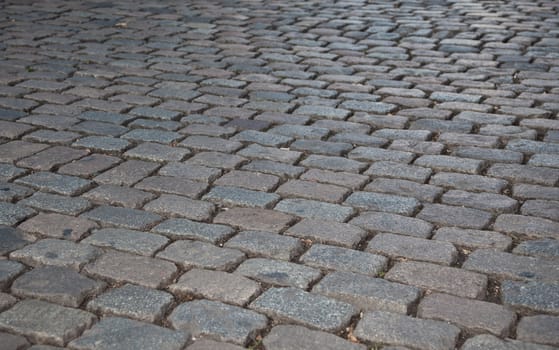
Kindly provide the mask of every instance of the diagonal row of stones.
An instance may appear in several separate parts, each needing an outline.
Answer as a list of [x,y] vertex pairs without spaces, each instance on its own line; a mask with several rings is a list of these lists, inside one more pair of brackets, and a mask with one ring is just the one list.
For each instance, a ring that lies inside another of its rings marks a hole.
[[371,346],[418,349],[551,349],[559,345],[559,112],[558,7],[551,1],[491,3],[308,1],[160,3],[144,0],[132,3],[58,1],[31,5],[8,1],[0,2],[0,233],[0,343],[8,349],[40,349],[42,344],[78,349],[237,349],[248,346],[270,349],[364,349]]

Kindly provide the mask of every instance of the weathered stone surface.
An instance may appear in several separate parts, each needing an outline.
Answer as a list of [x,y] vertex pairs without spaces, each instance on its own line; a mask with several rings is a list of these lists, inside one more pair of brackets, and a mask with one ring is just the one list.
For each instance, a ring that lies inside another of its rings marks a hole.
[[193,344],[187,347],[187,350],[241,350],[245,348],[230,343],[218,342],[213,340],[207,339],[199,339],[201,340],[196,340]]
[[535,311],[555,314],[559,314],[559,285],[556,281],[552,282],[528,281],[507,281],[502,282],[502,300],[503,304],[521,310],[531,310]]
[[48,343],[54,345],[63,346],[70,340],[76,337],[85,329],[91,326],[96,318],[93,314],[80,310],[61,306],[43,301],[29,299],[31,300],[23,300],[10,309],[0,314],[0,328],[27,336],[34,342]]
[[371,192],[364,192],[358,191],[352,193],[343,204],[349,205],[367,210],[381,211],[411,216],[420,206],[420,202],[415,198],[391,195]]
[[250,308],[265,314],[274,319],[281,321],[288,321],[300,324],[312,328],[325,331],[336,331],[341,329],[348,324],[352,316],[357,313],[357,309],[347,303],[316,294],[310,293],[294,288],[270,288],[250,304]]
[[303,263],[312,267],[326,269],[360,273],[362,274],[376,276],[386,268],[388,262],[386,258],[381,256],[345,248],[320,244],[313,244],[311,248],[303,255],[298,259]]
[[353,208],[336,204],[321,202],[312,200],[298,199],[284,199],[275,206],[275,209],[286,213],[300,216],[306,218],[322,219],[331,221],[344,222],[352,216],[354,212]]
[[49,211],[69,215],[77,215],[91,208],[92,204],[87,199],[80,197],[71,197],[41,192],[35,192],[32,196],[21,200],[18,204],[27,206],[44,211]]
[[267,258],[283,260],[289,261],[297,255],[303,250],[303,245],[300,240],[295,238],[273,233],[261,231],[242,231],[226,242],[224,246],[228,248],[232,248],[240,250],[251,256],[261,256]]
[[517,234],[540,238],[559,238],[559,223],[543,218],[538,218],[521,215],[509,214],[504,214],[498,216],[495,222],[494,227],[495,230],[511,234]]
[[470,249],[489,248],[503,251],[508,249],[512,244],[512,238],[494,231],[464,229],[453,227],[443,227],[436,231],[433,237],[434,240],[444,241],[452,243],[458,246],[465,247]]
[[85,243],[100,247],[107,247],[136,254],[150,256],[168,243],[168,239],[159,235],[150,233],[125,229],[111,228],[93,231],[95,232],[80,242]]
[[520,321],[517,327],[517,339],[522,341],[545,344],[557,346],[559,343],[559,335],[556,330],[559,329],[559,317],[556,316],[540,315],[523,317]]
[[350,221],[351,224],[361,227],[367,230],[378,232],[384,232],[393,233],[424,238],[430,237],[433,229],[433,225],[425,221],[416,218],[412,218],[394,214],[377,212],[366,212]]
[[316,219],[304,219],[287,230],[285,234],[303,239],[309,239],[315,242],[329,244],[338,245],[348,247],[355,247],[367,234],[367,232],[356,226],[348,224],[331,221]]
[[141,348],[155,348],[163,350],[180,350],[190,339],[190,334],[183,331],[174,331],[161,327],[150,324],[122,318],[114,317],[109,317],[103,319],[77,339],[72,341],[69,345],[72,349],[81,350],[91,350],[96,349],[103,350],[113,349],[117,347],[124,350],[129,350]]
[[241,345],[245,345],[254,338],[257,332],[263,329],[267,326],[267,318],[253,311],[230,305],[214,301],[202,300],[196,300],[179,305],[171,314],[168,319],[173,328],[190,332],[193,337],[204,336],[218,341],[231,342]]
[[5,350],[20,350],[25,349],[30,345],[26,339],[25,337],[17,335],[9,334],[11,333],[0,332],[0,342]]
[[245,254],[238,250],[226,248],[220,248],[211,244],[197,241],[187,240],[179,240],[166,247],[166,248],[155,256],[172,261],[178,264],[184,268],[196,267],[220,270],[228,270],[236,266],[245,259]]
[[22,231],[8,226],[4,226],[0,225],[0,256],[5,255],[13,251],[21,248],[30,243],[31,243],[24,235]]
[[222,224],[226,224],[248,230],[259,230],[273,232],[278,232],[282,230],[294,220],[293,216],[278,211],[255,208],[233,208],[226,211],[220,212],[214,219],[214,223]]
[[195,268],[181,276],[177,282],[169,286],[169,290],[174,294],[199,296],[207,299],[220,301],[241,306],[244,305],[260,292],[260,286],[258,283],[240,275],[219,271],[204,270]]
[[490,213],[476,209],[453,206],[438,204],[426,204],[416,217],[419,219],[425,220],[435,224],[447,226],[453,226],[476,229],[483,229],[487,227],[492,219],[492,215]]
[[289,325],[279,325],[271,329],[273,330],[264,338],[263,343],[266,349],[271,350],[295,350],[299,349],[316,350],[363,350],[366,348],[364,345],[352,343],[346,340],[328,333],[319,331],[311,330],[305,327]]
[[455,247],[450,243],[424,239],[413,237],[404,236],[386,233],[379,233],[368,244],[367,251],[379,254],[387,255],[393,258],[402,258],[437,263],[445,265],[450,265],[456,260],[458,253]]
[[3,202],[0,202],[0,225],[12,226],[32,215],[35,214],[34,210],[21,205]]
[[81,215],[83,217],[100,222],[104,224],[119,226],[126,228],[141,230],[147,229],[162,219],[160,216],[152,213],[141,210],[109,206],[101,206]]
[[184,217],[188,219],[200,221],[209,220],[215,211],[215,206],[211,203],[204,201],[196,200],[181,196],[165,194],[148,203],[144,207],[144,209],[159,214]]
[[142,321],[153,322],[160,320],[173,301],[173,296],[165,292],[131,284],[125,284],[124,286],[114,289],[109,290],[90,301],[87,305],[87,309],[92,312],[100,313],[104,315],[111,315],[127,317]]
[[46,265],[69,267],[79,270],[83,265],[99,256],[101,252],[98,248],[93,247],[87,244],[75,243],[66,240],[50,239],[43,239],[11,253],[10,258],[22,261],[26,264],[33,266]]
[[37,172],[16,180],[15,182],[21,184],[30,186],[38,189],[63,195],[72,196],[83,192],[92,186],[92,182],[91,181],[71,176],[63,175],[47,172]]
[[471,338],[466,341],[460,350],[484,350],[488,349],[495,350],[552,350],[557,348],[548,346],[531,343],[524,342],[508,339],[503,340],[492,335],[483,334]]
[[25,270],[25,266],[15,261],[4,260],[0,260],[0,289],[5,289],[14,278]]
[[46,214],[40,213],[40,214],[26,221],[19,225],[19,229],[27,232],[39,234],[55,238],[60,238],[74,240],[78,240],[92,229],[99,227],[95,222],[79,217],[77,218],[70,216],[58,214]]
[[521,255],[529,255],[539,257],[554,259],[559,259],[559,241],[552,239],[542,239],[540,240],[535,240],[525,241],[516,246],[513,250],[513,253]]
[[449,295],[436,293],[426,296],[421,302],[418,307],[418,317],[439,320],[453,323],[471,332],[489,332],[497,336],[505,337],[508,336],[516,319],[516,314],[503,306],[487,302],[461,298]]
[[169,219],[155,226],[152,230],[154,232],[160,233],[173,239],[195,239],[207,241],[215,244],[217,242],[227,238],[234,234],[234,230],[228,226],[203,223],[193,221],[186,219]]
[[292,287],[297,287],[303,289],[307,289],[309,285],[321,277],[320,270],[305,266],[289,262],[269,259],[255,258],[244,261],[235,271],[235,273],[266,283],[279,286]]
[[251,207],[269,208],[271,207],[280,200],[280,196],[276,194],[250,190],[242,188],[225,186],[215,186],[202,198],[204,200],[218,203],[226,207],[232,207],[236,206]]
[[373,311],[365,314],[357,326],[354,333],[357,338],[370,342],[386,344],[407,346],[418,349],[441,350],[453,350],[461,330],[444,322],[420,319],[402,315],[381,311]]

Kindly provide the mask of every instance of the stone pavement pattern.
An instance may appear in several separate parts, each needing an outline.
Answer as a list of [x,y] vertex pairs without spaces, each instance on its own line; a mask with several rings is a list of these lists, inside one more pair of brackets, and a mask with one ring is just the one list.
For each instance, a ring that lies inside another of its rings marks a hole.
[[419,350],[550,349],[559,347],[559,2],[552,0],[470,1],[419,0],[203,1],[32,1],[0,0],[0,349],[266,349],[415,349]]

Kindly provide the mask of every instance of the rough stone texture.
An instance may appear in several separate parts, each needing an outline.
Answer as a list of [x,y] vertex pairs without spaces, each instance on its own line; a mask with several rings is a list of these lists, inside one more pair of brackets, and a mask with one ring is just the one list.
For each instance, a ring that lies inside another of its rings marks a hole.
[[338,245],[346,247],[355,247],[367,234],[367,232],[354,225],[317,219],[304,219],[288,229],[285,233],[287,235],[310,240],[319,243]]
[[226,242],[224,246],[228,248],[232,248],[240,250],[251,256],[262,256],[262,257],[289,261],[297,255],[303,250],[303,245],[300,240],[295,238],[268,232],[260,231],[242,231]]
[[235,249],[224,248],[220,248],[211,244],[189,240],[179,240],[166,247],[166,248],[155,256],[175,262],[184,268],[196,267],[221,270],[229,270],[237,265],[245,259],[245,254]]
[[384,277],[391,281],[417,286],[424,289],[432,290],[468,298],[484,299],[487,285],[487,276],[475,273],[461,269],[420,262],[398,262]]
[[173,296],[165,292],[131,284],[125,284],[124,286],[109,290],[90,301],[87,305],[87,309],[92,312],[108,315],[122,316],[148,322],[153,322],[161,319],[170,306],[173,301]]
[[385,232],[424,238],[430,237],[433,229],[433,225],[425,221],[416,218],[412,218],[394,214],[375,212],[366,212],[350,221],[351,224],[361,227],[367,230],[378,232]]
[[72,349],[81,350],[88,350],[99,349],[99,350],[119,348],[125,350],[129,350],[141,348],[155,348],[163,350],[180,350],[190,339],[190,334],[183,331],[174,331],[161,327],[150,324],[122,318],[114,317],[109,317],[103,319],[85,332],[77,339],[72,341],[69,345]]
[[355,192],[346,199],[344,204],[349,205],[367,210],[380,211],[411,216],[420,206],[420,202],[415,198],[368,192]]
[[80,310],[61,306],[43,301],[35,300],[23,300],[7,311],[0,314],[0,329],[18,333],[30,338],[34,342],[48,343],[54,345],[63,346],[71,339],[75,338],[85,329],[90,327],[96,318],[93,314]]
[[181,196],[164,194],[158,198],[148,203],[144,207],[144,209],[153,212],[164,215],[178,216],[200,221],[208,220],[212,215],[216,207],[212,203],[196,200]]
[[298,199],[284,199],[275,206],[275,209],[286,213],[308,218],[321,219],[339,222],[344,222],[350,218],[354,213],[354,209],[350,207],[341,205],[322,202],[312,200]]
[[345,248],[320,244],[313,244],[311,248],[303,255],[298,259],[303,263],[310,266],[323,269],[353,272],[375,276],[382,272],[386,267],[388,262],[386,258],[381,256]]
[[155,232],[160,233],[173,239],[195,239],[207,241],[215,244],[215,243],[233,235],[234,230],[227,226],[223,225],[207,224],[193,221],[186,219],[168,219],[152,229]]
[[214,223],[225,224],[242,228],[248,230],[259,230],[273,232],[278,232],[282,230],[294,220],[293,216],[273,210],[269,210],[257,208],[234,208],[221,212],[213,219]]
[[26,339],[25,337],[17,335],[9,334],[11,333],[0,332],[0,342],[5,350],[21,350],[25,349],[30,345]]
[[516,320],[516,314],[503,306],[491,303],[462,298],[444,294],[433,294],[424,297],[418,307],[418,317],[439,320],[453,323],[473,333],[482,332],[488,332],[501,337],[507,337]]
[[462,347],[461,350],[483,350],[487,349],[496,350],[550,350],[557,349],[554,347],[525,342],[508,339],[503,340],[496,337],[492,335],[488,335],[484,334],[473,337],[467,340]]
[[556,330],[559,329],[559,317],[555,316],[541,315],[524,317],[520,321],[517,327],[517,339],[522,341],[552,345],[556,346],[559,345],[559,335]]
[[454,350],[456,342],[460,333],[460,329],[444,322],[420,319],[402,315],[381,311],[373,311],[375,312],[366,313],[359,322],[354,333],[357,338],[376,343],[406,346],[418,349],[435,350]]
[[426,204],[421,211],[417,214],[417,218],[431,222],[435,224],[446,226],[453,226],[476,229],[483,229],[488,226],[492,218],[491,214],[481,210],[461,207],[438,204]]
[[266,349],[271,350],[295,350],[299,349],[316,350],[365,350],[366,346],[359,344],[355,344],[341,338],[325,332],[310,330],[304,327],[289,325],[279,325],[271,329],[273,330],[264,338],[263,343]]
[[513,253],[521,255],[527,255],[536,256],[553,259],[559,259],[559,241],[551,239],[542,239],[540,240],[536,240],[526,241],[521,243],[513,249]]
[[44,214],[42,213],[22,223],[18,228],[24,231],[32,233],[36,233],[50,237],[74,240],[78,240],[92,229],[99,227],[95,222],[82,218],[75,218],[75,217],[58,214]]
[[81,269],[81,267],[101,254],[100,250],[87,244],[75,243],[66,240],[50,239],[43,239],[13,252],[8,256],[12,259],[19,260],[28,265],[34,266],[45,265],[49,265],[67,267],[71,267],[77,270]]
[[135,209],[125,208],[110,206],[101,206],[81,215],[83,217],[100,222],[105,224],[140,230],[146,229],[153,225],[157,222],[161,220],[160,216],[155,214]]
[[229,305],[214,301],[202,300],[196,300],[179,305],[171,314],[168,319],[173,328],[187,331],[191,333],[193,337],[204,336],[218,341],[231,342],[241,345],[245,345],[255,337],[255,333],[263,329],[267,326],[267,318],[253,311],[240,308],[240,307]]
[[0,256],[5,255],[15,250],[19,249],[23,247],[31,242],[25,237],[23,232],[17,229],[7,226],[0,226]]
[[512,238],[494,231],[479,230],[455,228],[456,227],[443,227],[436,231],[433,237],[434,240],[444,241],[452,243],[458,246],[465,247],[469,249],[488,248],[504,251],[508,249],[512,244]]
[[5,289],[14,278],[25,270],[25,266],[15,261],[1,260],[0,263],[0,289]]
[[46,172],[37,172],[25,177],[17,179],[15,182],[21,184],[33,187],[43,191],[52,192],[63,195],[72,196],[83,192],[93,185],[91,181],[76,177]]
[[507,281],[502,282],[502,301],[505,305],[522,310],[526,309],[539,312],[559,314],[559,284],[556,282],[546,283],[548,282],[531,281]]
[[35,210],[20,205],[3,202],[0,202],[0,225],[12,226],[32,215],[35,214]]
[[207,299],[220,301],[241,306],[245,305],[249,301],[260,292],[260,285],[257,283],[245,277],[235,274],[219,271],[204,270],[194,268],[183,275],[176,283],[169,286],[169,290],[174,294],[199,296]]
[[187,347],[187,350],[241,350],[245,348],[229,343],[219,342],[207,339],[202,339],[196,341],[191,345]]
[[[348,324],[352,316],[356,314],[357,309],[349,304],[323,296],[306,292],[295,288],[271,288],[265,292],[249,305],[251,308],[257,311],[265,314],[274,319],[281,321],[287,321],[297,323],[312,328],[325,331],[338,331]],[[330,311],[327,313],[322,313],[326,309]]]
[[543,218],[538,218],[520,215],[510,214],[504,214],[497,217],[494,226],[495,230],[511,234],[517,234],[540,238],[559,238],[559,223]]
[[308,286],[322,276],[319,270],[309,267],[293,263],[283,261],[258,258],[249,259],[242,263],[235,271],[235,273],[272,285],[290,287],[296,287],[307,290]]

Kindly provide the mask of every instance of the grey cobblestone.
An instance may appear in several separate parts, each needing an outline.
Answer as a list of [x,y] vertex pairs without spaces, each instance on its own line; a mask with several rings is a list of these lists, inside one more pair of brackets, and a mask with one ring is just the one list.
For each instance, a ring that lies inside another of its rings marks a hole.
[[160,216],[155,214],[136,209],[125,208],[103,205],[81,215],[82,217],[110,225],[118,226],[126,228],[142,230],[147,228],[153,225],[157,222],[161,220]]
[[377,232],[384,232],[393,233],[424,238],[430,237],[433,229],[433,225],[424,220],[394,214],[378,212],[366,212],[350,221],[351,224],[361,227],[364,229]]
[[364,192],[356,191],[349,196],[345,201],[344,204],[349,205],[367,210],[380,211],[406,215],[412,215],[420,206],[420,202],[415,198],[392,195],[370,192]]
[[367,250],[373,253],[387,255],[394,258],[404,258],[412,260],[426,261],[446,265],[451,265],[457,259],[457,251],[451,243],[423,239],[414,237],[396,235],[387,233],[382,233],[377,235],[368,243]]
[[159,235],[137,231],[122,229],[108,229],[95,230],[91,235],[82,240],[81,243],[86,243],[94,246],[103,247],[108,247],[114,249],[146,256],[150,256],[167,244],[169,240]]
[[81,195],[95,203],[114,205],[117,206],[123,206],[129,208],[138,208],[156,196],[154,194],[132,188],[122,186],[108,185],[101,185]]
[[521,310],[525,309],[535,311],[557,314],[559,313],[559,300],[558,296],[559,286],[555,281],[550,283],[537,281],[507,281],[502,282],[502,300],[503,304]]
[[240,264],[245,258],[245,254],[235,249],[225,248],[220,248],[211,244],[197,241],[187,240],[179,240],[166,247],[165,249],[156,255],[157,257],[175,262],[185,269],[193,267],[221,270],[228,270]]
[[311,200],[299,199],[284,199],[275,206],[275,210],[276,210],[306,218],[317,218],[340,222],[344,222],[352,216],[354,212],[353,208],[345,206]]
[[226,242],[224,246],[228,248],[232,248],[240,250],[251,256],[261,256],[267,258],[290,261],[303,250],[303,245],[298,239],[268,232],[260,231],[242,231]]
[[53,213],[49,214],[41,213],[37,215],[19,225],[18,228],[24,231],[31,233],[38,234],[54,238],[60,238],[74,240],[78,240],[88,233],[91,230],[99,226],[94,222],[80,217],[77,218],[70,216]]
[[21,205],[13,204],[5,202],[0,202],[0,224],[3,225],[13,226],[31,216],[36,213],[34,210]]
[[92,181],[87,180],[76,177],[48,172],[36,172],[24,177],[20,178],[15,181],[16,183],[29,186],[49,192],[53,192],[57,194],[72,196],[83,192],[92,186]]
[[10,252],[21,248],[30,243],[25,234],[20,230],[7,226],[2,225],[0,228],[0,255],[5,255]]
[[[211,203],[204,201],[196,200],[181,196],[165,194],[143,206],[145,210],[163,215],[178,216],[200,221],[208,220],[213,214],[215,210],[215,206]],[[147,213],[142,211],[141,213],[155,220],[158,215]]]
[[311,330],[305,327],[289,325],[278,325],[264,338],[263,343],[267,350],[292,350],[304,348],[310,350],[340,350],[344,349],[351,350],[365,350],[364,345],[352,343],[339,337],[324,332]]
[[491,335],[483,334],[484,335],[479,335],[469,339],[466,341],[461,349],[464,350],[475,350],[488,349],[503,350],[507,349],[514,350],[553,350],[553,347],[518,341],[510,339],[506,339],[504,340]]

